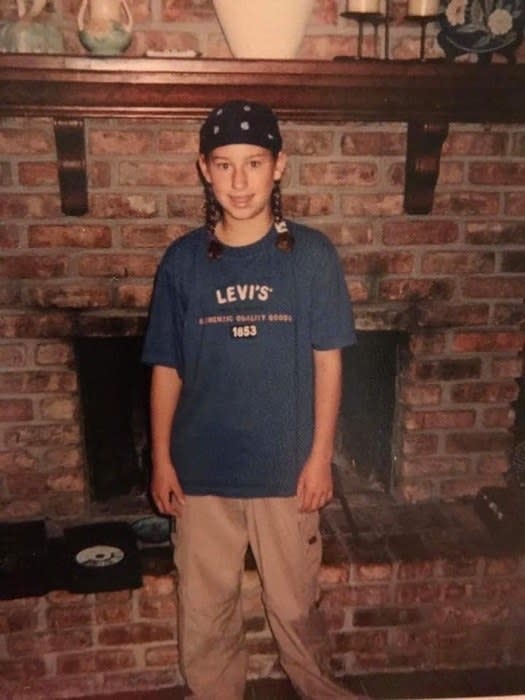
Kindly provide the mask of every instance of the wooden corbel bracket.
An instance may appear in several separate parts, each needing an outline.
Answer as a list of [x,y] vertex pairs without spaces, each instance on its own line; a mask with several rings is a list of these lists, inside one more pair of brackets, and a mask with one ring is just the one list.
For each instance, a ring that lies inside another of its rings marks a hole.
[[442,146],[448,134],[448,123],[438,122],[409,122],[407,132],[407,148],[405,168],[405,184],[404,209],[407,214],[427,214],[431,212],[433,206],[434,190],[439,174],[441,152]]
[[63,214],[77,216],[84,215],[88,210],[87,181],[84,124],[82,119],[59,117],[54,117],[54,127],[58,166],[58,175]]

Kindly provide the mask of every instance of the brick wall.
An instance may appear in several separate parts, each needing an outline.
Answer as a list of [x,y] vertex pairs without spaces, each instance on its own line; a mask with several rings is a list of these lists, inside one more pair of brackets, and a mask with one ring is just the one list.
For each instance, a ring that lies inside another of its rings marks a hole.
[[[211,0],[126,0],[134,18],[134,38],[125,55],[142,56],[147,49],[162,50],[166,49],[199,51],[205,57],[222,58],[231,56],[217,21]],[[346,0],[315,0],[314,7],[298,57],[330,60],[336,55],[357,55],[357,24],[339,15],[348,8]],[[407,13],[407,0],[390,0],[391,14],[390,59],[418,59],[420,50],[420,25],[404,20]],[[66,54],[85,54],[84,50],[77,37],[76,18],[80,4],[79,0],[49,0],[54,12],[52,17],[64,35]],[[382,28],[376,40],[368,26],[364,32],[362,57],[384,57],[384,40]],[[443,53],[436,41],[437,26],[431,23],[426,34],[425,58],[443,57]],[[3,0],[0,9],[0,21],[17,19],[16,0]],[[525,46],[521,45],[517,53],[518,61],[525,60]]]
[[[525,654],[522,631],[524,612],[523,581],[523,556],[459,556],[451,550],[450,555],[426,560],[411,558],[407,561],[365,560],[326,566],[321,575],[321,609],[327,621],[333,650],[331,667],[337,676],[416,670],[485,668],[524,664]],[[33,700],[77,697],[102,693],[134,691],[183,685],[177,663],[175,576],[144,576],[142,589],[84,595],[57,591],[41,597],[0,602],[0,627],[2,646],[0,653],[0,698],[7,700]],[[255,570],[244,574],[242,590],[250,678],[282,676],[274,644],[262,609],[260,584]]]
[[[445,146],[434,211],[430,216],[408,217],[401,211],[405,125],[305,125],[285,123],[282,129],[291,158],[284,185],[287,215],[324,230],[338,247],[355,304],[359,329],[401,329],[410,332],[410,360],[400,380],[400,444],[396,461],[398,494],[406,499],[453,498],[476,492],[482,485],[499,483],[508,463],[513,411],[521,368],[525,243],[524,127],[453,126]],[[195,169],[196,123],[180,123],[89,120],[87,130],[90,212],[82,218],[65,217],[60,213],[52,124],[45,120],[3,119],[0,128],[2,186],[0,196],[0,289],[1,315],[0,429],[1,443],[0,500],[6,517],[71,516],[86,512],[85,466],[71,337],[77,334],[136,333],[145,315],[157,260],[168,242],[201,220],[202,196]]]

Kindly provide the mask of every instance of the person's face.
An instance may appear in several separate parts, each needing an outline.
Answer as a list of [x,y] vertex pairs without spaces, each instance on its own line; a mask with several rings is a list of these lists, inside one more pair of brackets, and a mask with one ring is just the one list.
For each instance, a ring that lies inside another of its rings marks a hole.
[[199,161],[202,174],[210,184],[217,200],[223,209],[225,217],[230,217],[237,220],[249,220],[264,216],[271,216],[270,198],[274,182],[280,179],[284,170],[286,159],[284,153],[280,152],[276,158],[270,150],[249,144],[231,144],[214,149],[206,158],[201,155]]

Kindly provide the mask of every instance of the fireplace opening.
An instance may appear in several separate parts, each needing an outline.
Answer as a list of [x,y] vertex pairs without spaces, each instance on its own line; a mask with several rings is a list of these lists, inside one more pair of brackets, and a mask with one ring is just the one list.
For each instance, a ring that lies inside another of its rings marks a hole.
[[149,370],[140,361],[142,337],[85,337],[76,339],[74,344],[80,391],[86,455],[88,464],[91,503],[102,503],[110,501],[113,505],[121,499],[125,510],[139,510],[148,504],[148,483],[151,464],[150,454],[149,407]]
[[[112,512],[126,513],[143,512],[150,509],[148,486],[151,468],[150,447],[149,402],[150,370],[140,362],[142,337],[83,337],[76,339],[74,344],[78,373],[91,501],[101,509],[111,507]],[[358,344],[343,351],[343,391],[339,442],[344,460],[355,468],[360,477],[381,485],[387,493],[391,490],[396,408],[397,382],[403,351],[408,346],[408,334],[395,331],[358,331]]]
[[357,331],[357,345],[343,349],[343,393],[341,409],[341,432],[340,441],[343,457],[364,480],[380,484],[387,494],[392,490],[396,416],[399,371],[408,347],[408,333],[396,331]]
[[518,394],[517,398],[512,404],[515,413],[515,417],[513,429],[513,443],[511,455],[510,467],[506,475],[507,481],[510,485],[516,485],[521,489],[525,489],[525,378],[523,375],[518,381]]

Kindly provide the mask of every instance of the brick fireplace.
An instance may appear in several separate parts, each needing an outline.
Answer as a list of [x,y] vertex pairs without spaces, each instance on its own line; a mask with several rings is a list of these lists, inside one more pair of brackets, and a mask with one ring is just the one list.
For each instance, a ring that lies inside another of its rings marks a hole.
[[[433,214],[425,217],[407,217],[401,210],[400,178],[405,136],[401,125],[303,125],[285,122],[283,131],[292,157],[284,188],[287,214],[327,232],[339,249],[355,306],[357,326],[362,331],[403,331],[409,343],[397,379],[396,451],[393,478],[394,494],[405,500],[452,499],[475,494],[482,486],[500,484],[509,464],[523,343],[523,228],[520,148],[522,128],[461,126],[453,130],[445,145]],[[1,135],[5,150],[2,208],[2,344],[1,405],[3,449],[2,507],[6,518],[81,518],[90,516],[83,425],[73,347],[76,338],[142,335],[152,280],[159,255],[169,241],[200,221],[201,196],[194,165],[195,123],[119,123],[93,119],[87,129],[90,212],[82,218],[63,217],[59,209],[51,123],[12,118],[4,121]]]
[[[523,185],[519,184],[521,128],[460,127],[453,129],[445,147],[434,212],[428,217],[406,217],[401,210],[400,175],[405,134],[402,126],[286,124],[283,131],[292,157],[284,190],[287,213],[326,231],[339,248],[355,304],[359,331],[402,331],[409,339],[396,381],[395,450],[393,457],[393,493],[400,502],[424,503],[472,496],[483,486],[501,484],[508,467],[522,350],[523,243]],[[12,118],[3,122],[1,135],[5,150],[2,202],[2,302],[1,493],[3,520],[47,519],[52,527],[123,515],[117,510],[103,509],[91,502],[74,344],[79,338],[136,337],[142,334],[153,273],[160,253],[167,243],[200,219],[200,193],[194,170],[194,124],[90,122],[87,131],[91,212],[80,220],[62,216],[59,209],[51,123]],[[2,606],[7,655],[0,665],[13,686],[81,694],[100,689],[177,684],[173,578],[166,574],[147,577],[140,591],[84,595],[56,591],[43,598],[18,599]],[[393,564],[379,560],[358,564],[357,584],[348,589],[346,564],[333,564],[324,570],[327,609],[335,630],[346,630],[339,605],[382,611],[380,625],[389,625],[392,603],[385,594]],[[418,654],[384,656],[384,627],[338,631],[339,658],[358,658],[361,670],[419,667]],[[272,648],[261,634],[255,579],[247,578],[246,604],[254,626],[252,674],[275,673]],[[427,563],[400,569],[411,583],[410,601],[415,609],[443,588],[438,572],[439,588],[433,588]],[[522,574],[523,562],[512,557],[490,563],[495,577],[486,584],[508,597]],[[482,565],[472,557],[467,578],[461,569],[446,584],[466,591]],[[404,633],[418,649],[427,623],[419,620]],[[499,616],[501,602],[482,614]],[[487,663],[505,663],[499,653]],[[460,658],[443,663],[461,666]]]
[[[383,489],[370,495],[370,503],[386,511],[431,513],[441,504],[454,513],[483,487],[503,485],[515,438],[515,409],[523,370],[525,271],[525,122],[485,124],[481,118],[451,124],[444,144],[431,214],[407,214],[403,207],[406,178],[407,125],[403,121],[283,118],[283,133],[290,161],[283,185],[285,214],[326,232],[338,248],[351,291],[359,332],[403,335],[403,349],[396,357],[388,502]],[[44,520],[52,534],[71,524],[150,513],[147,502],[108,507],[92,497],[75,345],[84,339],[141,339],[158,258],[170,241],[201,221],[202,195],[195,168],[197,121],[190,115],[122,119],[102,112],[85,120],[88,213],[78,218],[62,213],[53,118],[12,113],[0,119],[0,499],[2,521]],[[524,661],[525,651],[512,625],[523,618],[523,555],[484,548],[425,557],[414,548],[406,558],[378,554],[376,543],[360,549],[349,564],[340,540],[347,535],[336,508],[329,513],[327,535],[331,556],[323,571],[324,601],[336,647],[334,667],[341,673],[444,666],[499,665]],[[56,590],[46,596],[0,602],[0,692],[16,692],[16,698],[71,697],[105,690],[178,684],[173,572],[149,573],[140,590],[82,595]],[[198,49],[218,58],[228,56],[209,2],[132,3],[138,29],[130,55],[142,55],[145,46]],[[330,61],[334,53],[354,53],[356,36],[339,16],[341,2],[318,2],[300,57]],[[245,598],[253,677],[278,673],[262,615],[254,572],[246,573]],[[417,57],[418,43],[412,25],[403,24],[404,4],[395,2],[396,21],[391,40],[396,59]],[[73,29],[74,8],[64,0],[62,8],[70,55],[81,53]],[[344,414],[338,458],[345,469],[353,458],[344,444]],[[420,649],[438,643],[443,651],[426,658]],[[429,52],[439,55],[434,36],[430,33]]]

